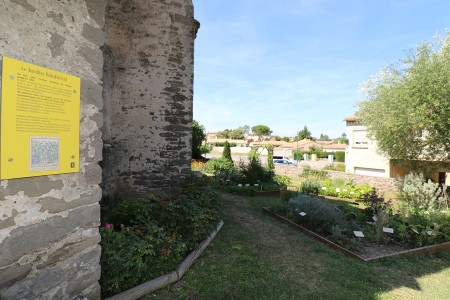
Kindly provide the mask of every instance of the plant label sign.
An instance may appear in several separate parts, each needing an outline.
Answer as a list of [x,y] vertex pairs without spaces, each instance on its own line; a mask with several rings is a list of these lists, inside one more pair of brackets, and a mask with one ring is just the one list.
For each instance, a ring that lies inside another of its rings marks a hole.
[[305,212],[299,212],[299,215],[303,217],[307,215]]
[[0,179],[9,179],[56,174],[79,172],[80,92],[80,78],[71,75],[3,56],[2,63],[0,114]]
[[361,231],[353,231],[355,236],[358,237],[363,238],[364,236],[363,232]]
[[392,233],[390,234],[394,233],[394,229],[392,228],[383,227],[383,232],[388,233]]

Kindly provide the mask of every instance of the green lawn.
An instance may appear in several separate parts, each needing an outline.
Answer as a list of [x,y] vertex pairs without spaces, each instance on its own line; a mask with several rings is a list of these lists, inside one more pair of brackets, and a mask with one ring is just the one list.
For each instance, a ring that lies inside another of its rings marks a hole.
[[409,299],[450,299],[450,253],[443,253],[433,256],[400,259],[394,258],[368,263],[364,263],[335,252],[289,227],[262,214],[261,208],[276,200],[272,198],[261,198],[224,195],[223,216],[225,224],[215,239],[180,282],[148,295],[145,299]]

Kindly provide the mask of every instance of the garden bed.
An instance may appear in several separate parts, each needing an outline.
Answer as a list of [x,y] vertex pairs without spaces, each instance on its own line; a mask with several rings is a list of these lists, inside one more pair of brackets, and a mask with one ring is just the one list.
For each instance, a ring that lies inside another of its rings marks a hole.
[[264,207],[262,212],[296,229],[331,248],[348,256],[353,257],[362,261],[367,262],[378,259],[383,258],[399,256],[416,256],[435,253],[439,251],[450,251],[450,242],[443,243],[434,245],[411,249],[398,245],[392,244],[386,245],[373,243],[364,241],[361,250],[357,253],[349,250],[306,228],[297,224],[286,218],[273,212]]
[[135,287],[106,299],[113,300],[132,300],[139,299],[147,294],[167,286],[178,281],[183,277],[186,272],[213,240],[217,234],[221,229],[224,223],[223,221],[220,221],[217,227],[195,250],[190,253],[178,267],[176,270],[161,276],[155,279],[146,282]]

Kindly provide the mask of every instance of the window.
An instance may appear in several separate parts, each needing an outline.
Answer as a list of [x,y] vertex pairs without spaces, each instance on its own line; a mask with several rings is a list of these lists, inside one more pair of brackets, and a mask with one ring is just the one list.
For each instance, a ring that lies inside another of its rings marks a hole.
[[353,133],[353,145],[359,147],[367,147],[368,144],[366,135],[368,131],[364,130],[355,130]]

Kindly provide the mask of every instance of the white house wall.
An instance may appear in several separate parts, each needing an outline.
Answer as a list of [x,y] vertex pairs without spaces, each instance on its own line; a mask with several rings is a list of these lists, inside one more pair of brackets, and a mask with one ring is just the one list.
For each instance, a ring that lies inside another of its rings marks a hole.
[[367,139],[367,146],[355,145],[355,131],[367,130],[365,127],[357,123],[349,123],[348,121],[346,131],[348,142],[348,146],[347,144],[345,163],[346,161],[346,172],[354,174],[366,175],[390,178],[390,167],[389,160],[377,153],[376,143],[371,140]]

